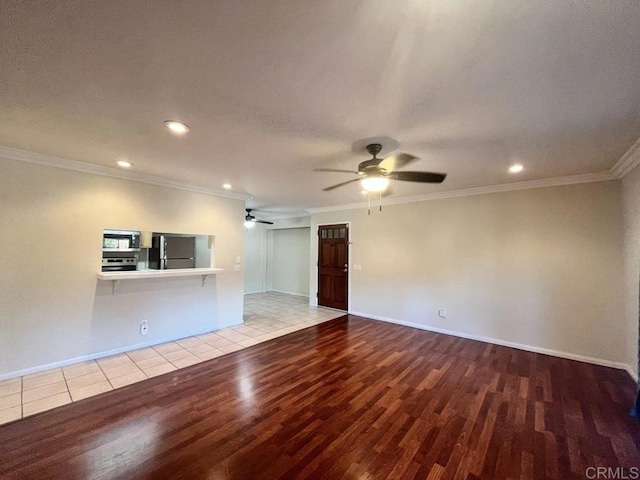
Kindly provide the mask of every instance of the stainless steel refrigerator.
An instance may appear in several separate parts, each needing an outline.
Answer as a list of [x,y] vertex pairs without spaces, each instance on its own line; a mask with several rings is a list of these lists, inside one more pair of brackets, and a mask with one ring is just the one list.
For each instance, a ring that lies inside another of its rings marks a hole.
[[149,267],[153,269],[172,269],[195,268],[196,246],[196,236],[183,236],[159,235],[152,238],[152,247],[149,252]]

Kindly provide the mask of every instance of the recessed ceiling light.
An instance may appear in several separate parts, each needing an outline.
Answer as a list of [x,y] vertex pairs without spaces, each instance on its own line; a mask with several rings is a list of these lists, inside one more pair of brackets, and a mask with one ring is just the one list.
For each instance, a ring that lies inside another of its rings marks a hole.
[[165,122],[164,120],[164,125],[175,134],[180,135],[184,134],[190,130],[189,126],[181,122],[173,120],[166,120]]
[[518,173],[522,171],[523,170],[523,166],[520,164],[515,164],[510,167],[509,168],[509,172],[512,173]]
[[128,168],[132,167],[132,163],[129,162],[125,160],[119,160],[118,162],[117,160],[117,165],[123,168]]
[[231,190],[232,189],[232,185],[228,183],[224,183],[222,186],[223,188],[227,190]]

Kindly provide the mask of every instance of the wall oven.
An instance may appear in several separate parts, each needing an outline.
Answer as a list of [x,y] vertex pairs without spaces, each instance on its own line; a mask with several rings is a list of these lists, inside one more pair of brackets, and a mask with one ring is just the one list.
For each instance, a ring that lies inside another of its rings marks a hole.
[[130,271],[135,271],[137,268],[137,257],[111,257],[107,258],[102,258],[102,271],[105,272]]

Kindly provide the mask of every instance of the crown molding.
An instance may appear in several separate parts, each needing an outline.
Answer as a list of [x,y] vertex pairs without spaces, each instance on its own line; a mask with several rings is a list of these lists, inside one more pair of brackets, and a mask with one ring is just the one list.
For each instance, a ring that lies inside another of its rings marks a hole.
[[[301,212],[293,214],[289,213],[289,214],[278,215],[264,214],[260,214],[261,218],[269,221],[292,220],[304,218],[308,218],[309,214],[306,210],[301,210]],[[256,209],[256,211],[260,212],[260,209]]]
[[59,157],[26,151],[0,145],[0,158],[18,161],[85,173],[132,181],[203,194],[230,198],[247,201],[252,196],[247,193],[229,191],[222,189],[209,188],[175,181],[162,177],[124,170],[71,160]]
[[611,173],[617,178],[622,178],[636,168],[640,163],[640,137],[625,153],[616,163],[611,169]]
[[[614,180],[618,178],[613,175],[609,172],[597,172],[586,174],[552,178],[489,186],[440,192],[411,196],[394,198],[382,199],[382,205],[391,205],[443,199],[504,192],[537,188],[559,186]],[[356,203],[306,209],[310,214],[346,210],[366,208],[368,204],[366,201]]]
[[[640,137],[616,163],[610,171],[521,182],[449,191],[395,198],[383,199],[383,205],[390,205],[485,194],[519,190],[621,179],[640,165]],[[0,145],[0,158],[19,161],[86,173],[144,183],[169,188],[247,201],[253,197],[247,193],[229,191],[222,189],[211,188],[174,181],[167,178],[76,161],[54,156],[26,151]],[[362,208],[367,206],[366,202],[355,203],[305,209],[309,214]]]

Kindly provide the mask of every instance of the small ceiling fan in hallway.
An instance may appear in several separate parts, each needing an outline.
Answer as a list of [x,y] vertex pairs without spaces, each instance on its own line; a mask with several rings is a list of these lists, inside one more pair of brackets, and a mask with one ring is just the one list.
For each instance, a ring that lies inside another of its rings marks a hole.
[[253,209],[247,208],[245,209],[247,213],[245,217],[245,227],[247,228],[251,228],[256,224],[254,223],[259,223],[273,225],[273,222],[258,219],[250,213],[254,210]]

